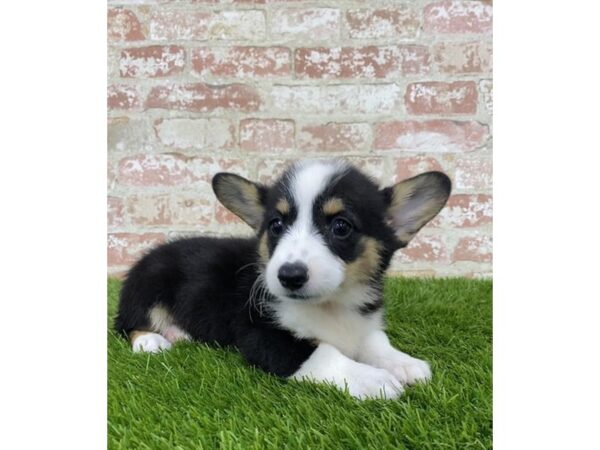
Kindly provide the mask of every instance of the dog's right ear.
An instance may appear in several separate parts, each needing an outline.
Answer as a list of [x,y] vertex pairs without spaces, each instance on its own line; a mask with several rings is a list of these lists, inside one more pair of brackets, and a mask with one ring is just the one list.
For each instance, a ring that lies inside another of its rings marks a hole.
[[215,193],[220,202],[228,209],[239,217],[253,228],[258,229],[261,225],[265,211],[266,196],[267,190],[265,186],[252,182],[242,177],[232,173],[217,173],[212,180],[212,186]]

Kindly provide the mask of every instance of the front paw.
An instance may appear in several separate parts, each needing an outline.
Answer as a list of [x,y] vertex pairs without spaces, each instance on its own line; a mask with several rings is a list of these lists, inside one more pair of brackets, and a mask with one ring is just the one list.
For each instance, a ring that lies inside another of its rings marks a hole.
[[403,388],[394,375],[387,370],[373,367],[366,365],[357,363],[344,377],[343,382],[338,384],[341,389],[347,386],[349,394],[359,399],[376,398],[392,399],[400,396],[403,392]]
[[391,373],[403,384],[412,385],[421,382],[426,382],[430,380],[432,375],[429,364],[425,361],[411,357],[400,352],[396,354],[392,354],[382,360],[380,366],[385,368]]

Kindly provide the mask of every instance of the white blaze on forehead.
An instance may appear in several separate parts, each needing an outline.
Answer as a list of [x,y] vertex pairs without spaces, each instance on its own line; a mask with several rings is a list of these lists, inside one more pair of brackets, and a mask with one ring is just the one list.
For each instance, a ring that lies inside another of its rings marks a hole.
[[298,210],[298,217],[296,222],[300,225],[309,226],[312,222],[312,212],[314,201],[326,188],[333,177],[344,172],[347,167],[345,163],[337,161],[310,161],[299,165],[294,174],[291,185],[291,191]]

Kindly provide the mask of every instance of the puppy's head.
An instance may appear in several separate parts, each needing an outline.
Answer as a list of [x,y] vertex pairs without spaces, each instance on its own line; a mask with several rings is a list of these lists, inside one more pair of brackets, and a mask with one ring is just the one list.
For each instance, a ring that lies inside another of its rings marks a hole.
[[343,161],[307,161],[295,164],[271,187],[253,183],[234,174],[220,173],[213,180],[213,188],[220,202],[256,230],[259,241],[258,250],[269,292],[283,300],[308,301],[315,302],[326,301],[343,287],[379,282],[395,250],[407,245],[414,235],[442,209],[450,193],[450,179],[440,172],[428,172],[403,181],[393,186],[381,189],[369,178]]

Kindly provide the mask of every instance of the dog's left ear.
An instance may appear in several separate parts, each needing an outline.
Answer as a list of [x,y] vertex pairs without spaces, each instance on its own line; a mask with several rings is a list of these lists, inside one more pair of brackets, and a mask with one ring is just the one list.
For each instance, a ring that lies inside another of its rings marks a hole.
[[257,229],[261,226],[265,210],[267,187],[250,181],[242,177],[232,173],[217,173],[212,180],[212,186],[215,193],[220,202],[228,209],[250,225],[252,228]]
[[383,190],[382,192],[388,204],[387,217],[397,237],[403,244],[407,244],[421,228],[438,214],[448,199],[451,189],[451,182],[448,176],[440,172],[432,171],[405,180]]

